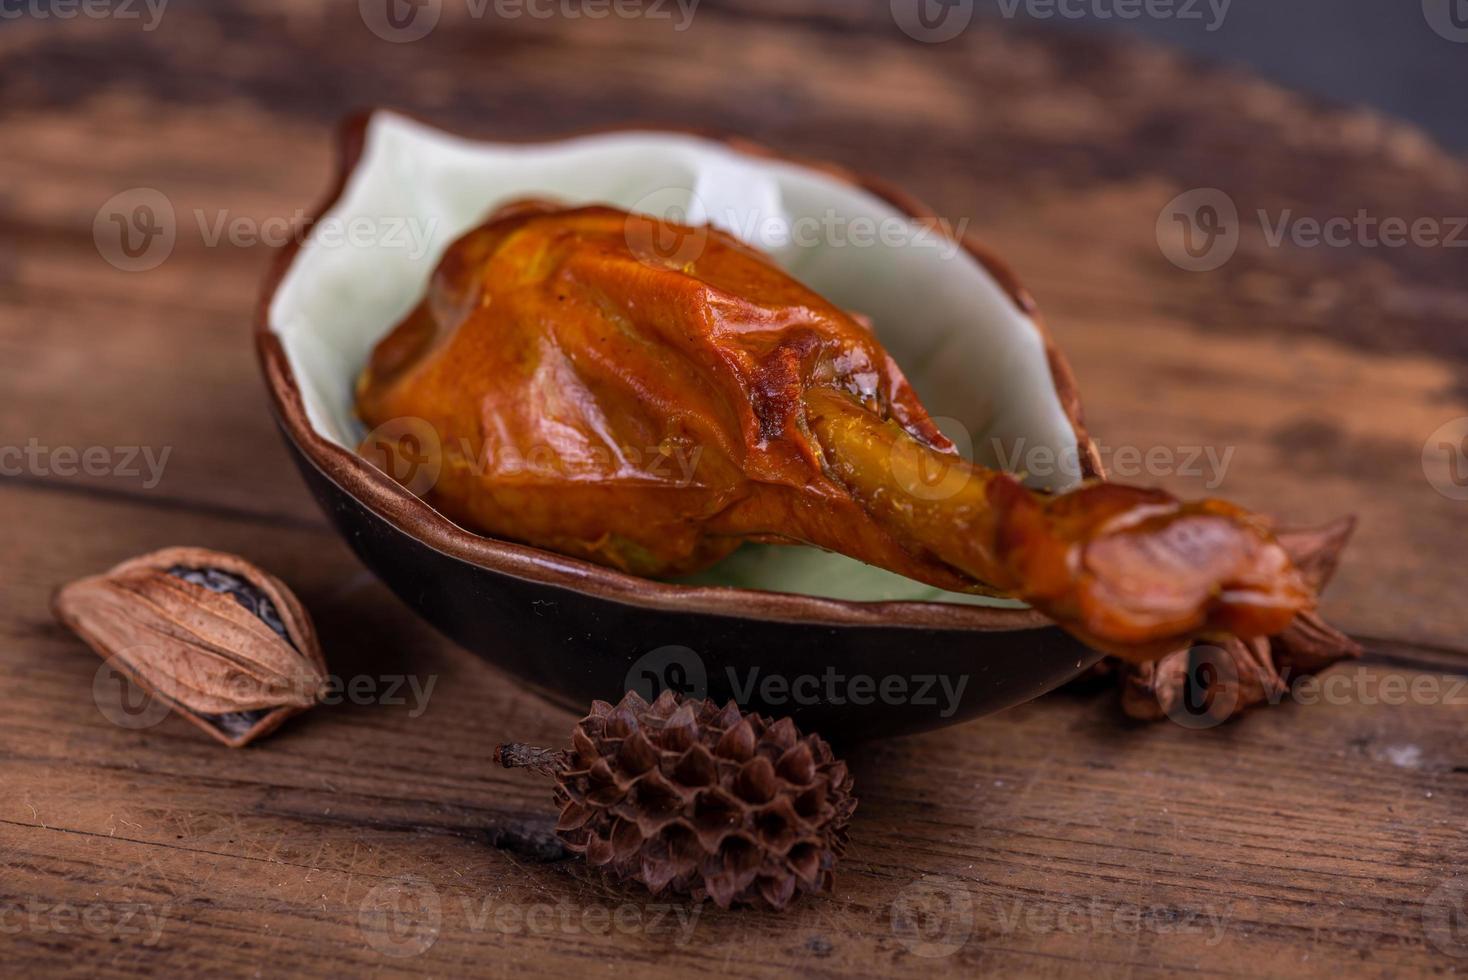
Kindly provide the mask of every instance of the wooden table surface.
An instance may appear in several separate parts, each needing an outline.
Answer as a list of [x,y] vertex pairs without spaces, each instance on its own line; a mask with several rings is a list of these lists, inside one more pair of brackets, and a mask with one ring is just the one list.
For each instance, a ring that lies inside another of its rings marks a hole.
[[[1451,220],[1468,202],[1468,166],[1409,127],[1126,42],[1018,32],[988,21],[943,44],[918,43],[895,28],[886,3],[704,0],[686,31],[674,19],[483,17],[450,0],[435,31],[415,43],[387,43],[368,31],[356,4],[264,1],[169,6],[161,19],[25,17],[0,30],[0,446],[12,447],[0,485],[0,663],[11,692],[0,726],[0,954],[13,975],[452,973],[826,975],[1408,975],[1468,967],[1464,818],[1468,795],[1464,476],[1434,447],[1463,438],[1468,406],[1468,252],[1446,247],[1311,246],[1299,233],[1271,243],[1277,222],[1331,216]],[[1111,690],[1067,691],[953,730],[860,747],[851,754],[861,803],[834,893],[780,915],[683,907],[617,890],[555,851],[547,787],[490,763],[498,740],[560,743],[571,720],[422,625],[352,558],[292,472],[268,413],[248,338],[253,302],[270,251],[246,232],[310,207],[326,187],[334,120],[360,104],[393,104],[458,129],[519,139],[628,120],[713,127],[892,178],[971,227],[1012,262],[1038,297],[1079,376],[1091,426],[1105,447],[1232,450],[1221,487],[1204,474],[1160,473],[1154,481],[1187,493],[1217,492],[1298,523],[1357,513],[1361,527],[1325,604],[1327,615],[1370,648],[1313,706],[1303,696],[1210,730],[1126,722]],[[100,661],[48,614],[52,588],[146,550],[182,542],[240,552],[292,583],[316,617],[335,673],[368,678],[378,695],[314,710],[256,747],[229,752],[175,717],[139,730],[108,721],[120,691],[92,685]],[[1237,255],[1210,273],[1179,269],[1159,247],[1158,216],[1179,193],[1220,188],[1242,215]],[[177,244],[161,266],[132,273],[107,262],[105,201],[140,186],[164,193],[177,213]],[[67,459],[97,446],[91,473]],[[221,216],[245,231],[214,236]]]

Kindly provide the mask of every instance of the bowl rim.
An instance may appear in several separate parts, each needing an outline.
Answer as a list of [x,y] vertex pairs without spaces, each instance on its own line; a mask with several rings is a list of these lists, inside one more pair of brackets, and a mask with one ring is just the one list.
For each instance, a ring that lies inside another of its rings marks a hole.
[[[254,335],[256,351],[277,423],[303,459],[347,495],[400,532],[441,553],[478,568],[642,609],[826,626],[879,626],[988,632],[1053,627],[1055,623],[1034,610],[912,600],[864,602],[723,586],[691,586],[648,579],[537,548],[477,534],[457,525],[361,457],[327,440],[309,423],[300,389],[281,341],[270,326],[270,309],[276,292],[295,259],[302,243],[294,238],[278,248],[263,281],[256,310]],[[363,157],[371,118],[383,111],[461,138],[510,145],[547,145],[580,138],[638,132],[692,136],[716,142],[748,157],[797,165],[852,185],[882,200],[912,219],[932,221],[944,236],[956,242],[985,269],[1039,332],[1059,402],[1077,437],[1083,477],[1101,477],[1100,453],[1086,428],[1074,374],[1046,326],[1035,301],[1006,263],[967,232],[957,236],[932,208],[884,180],[857,173],[837,164],[785,154],[738,136],[688,127],[628,124],[578,131],[549,139],[503,139],[460,134],[396,109],[371,108],[355,111],[339,122],[336,140],[336,173],[321,203],[310,214],[308,227],[334,208]]]

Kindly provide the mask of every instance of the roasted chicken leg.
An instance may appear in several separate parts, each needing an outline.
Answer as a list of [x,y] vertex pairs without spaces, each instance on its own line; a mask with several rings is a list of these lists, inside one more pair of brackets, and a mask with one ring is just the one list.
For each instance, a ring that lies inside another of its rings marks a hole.
[[[569,208],[535,200],[509,206],[450,246],[419,305],[377,346],[358,384],[358,412],[369,428],[410,417],[432,428],[438,474],[425,499],[465,527],[652,577],[685,573],[713,564],[745,540],[803,543],[829,549],[943,588],[1018,596],[1099,649],[1140,661],[1169,652],[1190,637],[1217,632],[1247,637],[1277,634],[1315,597],[1261,519],[1222,501],[1184,503],[1163,492],[1097,482],[1055,496],[1026,489],[1015,477],[965,462],[933,424],[899,369],[866,326],[785,274],[769,258],[715,229],[683,226],[606,207]],[[396,451],[378,444],[368,456]]]

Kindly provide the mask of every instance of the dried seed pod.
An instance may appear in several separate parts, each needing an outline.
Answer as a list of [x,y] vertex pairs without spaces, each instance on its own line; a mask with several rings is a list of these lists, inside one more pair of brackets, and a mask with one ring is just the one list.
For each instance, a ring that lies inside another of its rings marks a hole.
[[121,563],[104,574],[76,581],[57,590],[52,603],[54,615],[120,672],[226,745],[237,748],[274,730],[289,717],[318,702],[328,671],[312,624],[303,606],[282,582],[235,555],[196,548],[168,548]]
[[[1230,637],[1214,643],[1185,647],[1151,664],[1121,664],[1122,708],[1129,717],[1147,721],[1185,718],[1205,724],[1218,724],[1256,705],[1276,702],[1287,692],[1292,681],[1306,675],[1317,673],[1339,661],[1359,657],[1363,652],[1359,644],[1324,621],[1316,612],[1300,612],[1284,631],[1273,636],[1245,641]],[[1280,531],[1276,537],[1310,586],[1317,594],[1325,588],[1355,527],[1355,518],[1347,517],[1318,527]],[[1190,709],[1182,703],[1192,685],[1191,697],[1200,701]]]
[[757,714],[743,714],[732,700],[722,708],[709,700],[690,700],[665,690],[652,705],[631,691],[615,706],[598,700],[573,731],[570,751],[556,752],[515,744],[497,746],[495,759],[507,767],[528,768],[556,778],[555,802],[562,808],[556,831],[569,848],[620,879],[642,882],[650,891],[712,898],[718,906],[762,905],[781,910],[799,893],[830,889],[834,864],[845,849],[847,822],[856,805],[848,770],[818,735],[802,735],[788,718],[774,722]]

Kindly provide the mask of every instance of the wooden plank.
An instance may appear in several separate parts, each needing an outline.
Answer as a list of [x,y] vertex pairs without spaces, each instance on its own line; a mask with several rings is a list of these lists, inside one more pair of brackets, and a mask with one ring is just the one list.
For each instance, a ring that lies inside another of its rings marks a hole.
[[[151,35],[121,21],[19,22],[0,34],[0,85],[8,95],[0,146],[9,179],[0,200],[0,445],[171,449],[161,480],[30,472],[0,482],[0,512],[15,515],[0,562],[0,665],[23,690],[0,719],[0,931],[15,969],[108,976],[184,970],[235,975],[287,964],[292,971],[564,975],[627,966],[642,973],[853,976],[995,973],[1033,975],[1393,975],[1450,971],[1468,949],[1444,927],[1465,855],[1462,658],[1468,613],[1455,588],[1464,504],[1434,492],[1419,462],[1423,443],[1442,422],[1467,414],[1468,296],[1455,250],[1271,247],[1254,215],[1450,217],[1468,192],[1468,168],[1411,129],[1358,110],[1333,108],[1138,45],[975,27],[948,45],[917,45],[894,32],[884,4],[705,0],[690,31],[639,21],[474,20],[449,3],[443,28],[416,45],[379,44],[351,6],[259,1],[173,9]],[[195,217],[287,218],[319,197],[330,159],[328,124],[348,107],[386,101],[489,136],[534,137],[634,118],[720,128],[892,177],[996,245],[1035,291],[1079,373],[1093,428],[1109,447],[1234,450],[1226,472],[1146,474],[1181,492],[1218,491],[1297,521],[1354,511],[1363,521],[1326,610],[1376,651],[1365,663],[1333,670],[1323,703],[1282,705],[1213,731],[1122,723],[1112,694],[1061,694],[952,731],[861,748],[853,757],[862,802],[835,895],[779,916],[702,910],[688,934],[657,900],[617,890],[553,851],[548,790],[531,777],[493,769],[488,752],[501,739],[559,743],[570,721],[413,619],[330,534],[285,459],[262,399],[246,334],[265,249],[207,243]],[[136,731],[110,723],[92,697],[98,660],[48,617],[53,586],[154,547],[187,542],[242,552],[291,581],[316,615],[337,673],[434,683],[426,703],[322,706],[250,751],[226,752],[177,719]],[[150,273],[121,273],[100,258],[90,228],[103,200],[136,185],[162,189],[183,217],[175,254]],[[1225,189],[1246,219],[1237,257],[1215,273],[1185,273],[1163,257],[1154,228],[1169,199],[1198,186]]]
[[[1093,429],[1110,450],[1110,465],[1162,449],[1173,461],[1159,470],[1133,469],[1129,477],[1191,494],[1220,493],[1302,523],[1354,512],[1363,520],[1326,610],[1354,633],[1462,648],[1468,616],[1451,577],[1414,574],[1422,563],[1448,568],[1457,555],[1462,503],[1435,492],[1419,463],[1423,444],[1435,428],[1468,412],[1460,387],[1461,361],[1436,353],[1375,350],[1321,331],[1335,312],[1288,303],[1307,283],[1268,284],[1316,257],[1281,254],[1276,268],[1243,278],[1244,290],[1191,298],[1197,276],[1169,266],[1156,246],[1152,219],[1174,188],[1136,180],[1040,208],[1030,215],[1003,212],[983,232],[1029,279],[1080,376]],[[301,494],[263,407],[246,336],[256,283],[267,258],[262,248],[206,247],[197,229],[159,269],[135,275],[109,268],[91,246],[89,219],[74,234],[30,245],[0,298],[0,345],[15,353],[0,363],[0,377],[16,396],[0,407],[8,445],[140,447],[171,454],[161,482],[149,488],[147,476],[88,478],[83,473],[64,482],[313,522],[315,509]],[[224,213],[256,220],[290,213],[317,192],[326,163],[328,135],[315,129],[292,195],[284,191],[234,207],[226,194]],[[1306,270],[1316,292],[1348,297],[1349,283],[1378,259],[1340,254],[1327,274]],[[237,158],[256,168],[292,156],[285,142],[267,140]],[[169,187],[181,215],[208,208],[213,190]],[[192,112],[155,124],[165,135],[192,131],[204,123]],[[53,146],[55,121],[39,118],[19,123],[42,130],[35,146]],[[1056,240],[1070,241],[1083,262],[1054,261]],[[1385,328],[1405,331],[1412,318],[1404,309]],[[171,353],[188,350],[188,370],[177,371]],[[83,275],[97,293],[71,288]],[[1192,307],[1209,311],[1203,323],[1187,315]]]
[[[26,690],[0,721],[0,782],[14,790],[0,799],[1,909],[29,901],[97,909],[98,933],[27,924],[16,939],[22,957],[63,946],[81,970],[113,975],[140,969],[239,972],[266,961],[321,975],[385,966],[421,974],[495,965],[551,975],[607,960],[662,974],[693,969],[775,976],[794,966],[821,975],[906,975],[987,969],[1060,977],[1088,962],[1107,976],[1178,970],[1226,974],[1272,972],[1286,961],[1315,974],[1362,966],[1383,974],[1429,968],[1444,956],[1422,930],[1423,900],[1468,857],[1457,819],[1468,793],[1461,739],[1468,692],[1429,705],[1371,705],[1384,676],[1445,678],[1441,665],[1410,650],[1338,672],[1347,679],[1328,705],[1284,705],[1214,732],[1121,724],[1111,695],[1059,696],[944,733],[869,746],[853,757],[862,801],[836,892],[784,916],[700,911],[690,937],[652,918],[664,904],[607,886],[574,861],[544,861],[553,817],[546,787],[533,777],[494,768],[488,750],[504,738],[560,744],[569,720],[415,622],[326,534],[309,528],[260,531],[240,522],[23,488],[0,489],[0,506],[32,515],[0,560],[3,669]],[[175,718],[141,731],[114,726],[91,699],[98,659],[49,620],[44,603],[53,583],[175,539],[237,550],[286,576],[316,614],[334,671],[345,676],[416,675],[427,704],[342,704],[318,708],[251,750],[224,751]],[[397,896],[436,895],[439,917],[402,914],[401,929],[431,946],[401,962],[383,951],[388,938],[359,928],[360,906]],[[163,918],[161,938],[119,934],[121,913],[139,903]],[[919,939],[906,917],[944,909]],[[599,925],[622,908],[629,933]],[[941,951],[946,928],[956,949],[933,960],[917,953]]]

